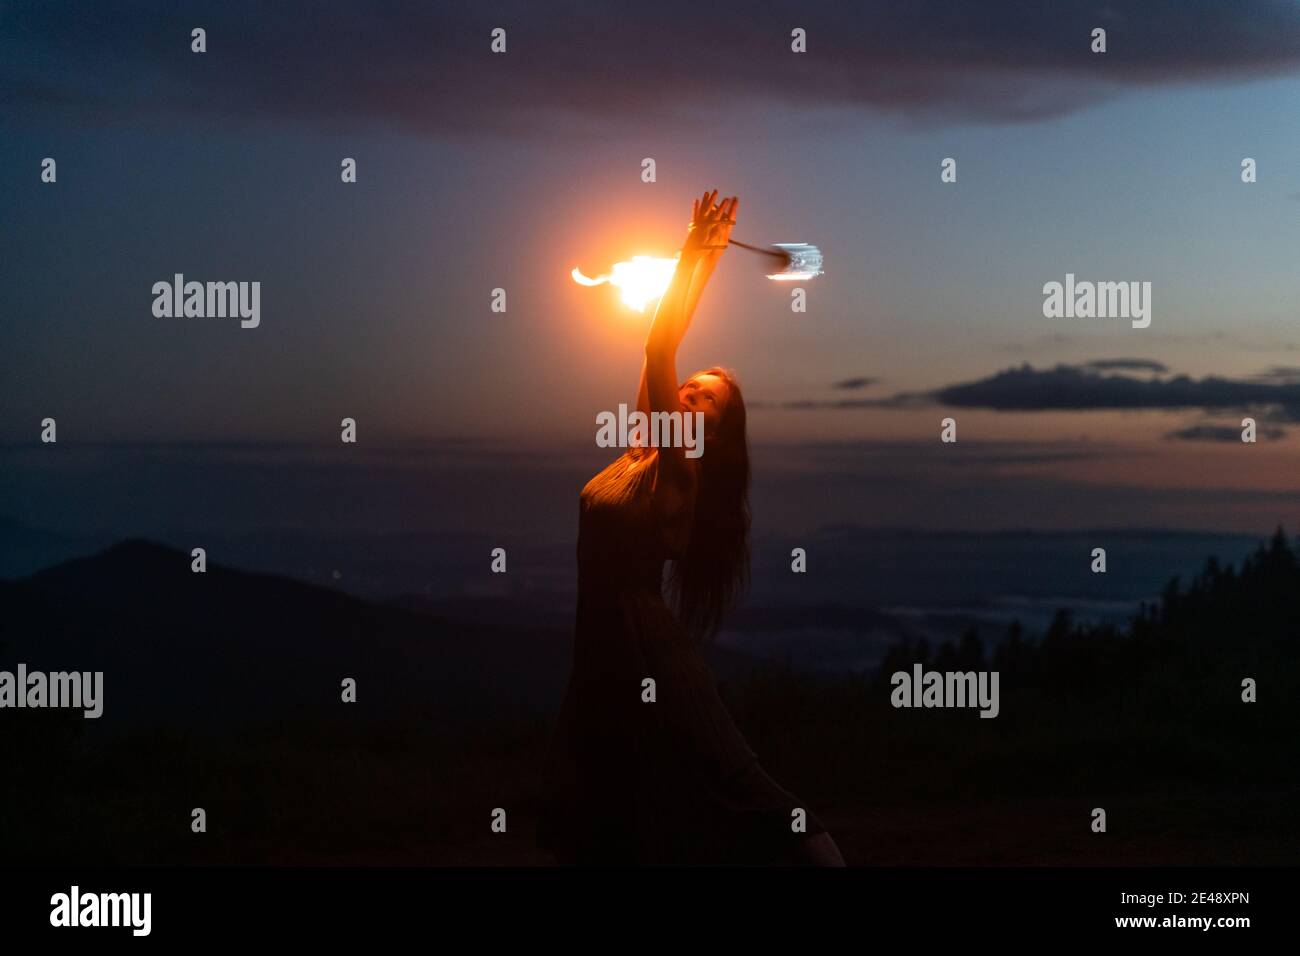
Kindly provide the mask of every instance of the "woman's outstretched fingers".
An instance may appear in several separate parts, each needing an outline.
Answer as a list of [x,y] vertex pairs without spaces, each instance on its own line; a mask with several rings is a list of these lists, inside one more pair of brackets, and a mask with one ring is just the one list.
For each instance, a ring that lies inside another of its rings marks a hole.
[[735,221],[735,212],[739,200],[736,196],[726,197],[719,203],[717,188],[704,192],[699,199],[693,200],[691,230],[697,237],[694,241],[699,243],[699,248],[717,248],[725,245],[729,236],[730,228]]

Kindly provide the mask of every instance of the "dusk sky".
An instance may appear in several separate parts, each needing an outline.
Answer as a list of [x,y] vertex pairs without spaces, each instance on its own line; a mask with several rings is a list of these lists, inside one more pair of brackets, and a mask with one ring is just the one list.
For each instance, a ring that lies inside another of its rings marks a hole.
[[[719,363],[736,369],[746,391],[755,446],[870,448],[852,462],[886,483],[940,470],[939,420],[953,415],[971,478],[991,485],[987,521],[937,520],[947,526],[1105,522],[1106,509],[1017,514],[1015,482],[1067,482],[1131,492],[1116,501],[1115,520],[1255,531],[1289,520],[1300,454],[1300,269],[1300,3],[1252,2],[950,3],[662,3],[609,11],[598,3],[212,4],[158,1],[130,4],[7,3],[0,11],[0,274],[0,441],[33,447],[42,417],[56,417],[62,442],[253,442],[337,445],[340,418],[355,417],[364,444],[466,439],[531,447],[581,448],[594,437],[596,413],[634,400],[647,322],[606,288],[577,287],[569,269],[595,274],[636,253],[671,255],[683,236],[692,198],[708,186],[741,197],[736,237],[752,243],[808,240],[823,248],[827,274],[808,283],[808,312],[791,313],[787,287],[762,278],[754,258],[733,249],[723,260],[679,357],[679,373]],[[154,317],[151,287],[178,272],[193,280],[261,281],[261,326],[243,330],[236,319]],[[1135,330],[1126,319],[1044,318],[1042,286],[1070,273],[1082,280],[1151,282],[1152,325]],[[899,523],[928,524],[935,516],[921,500],[890,511]],[[1260,419],[1258,444],[1238,440],[1244,413]],[[825,451],[772,466],[819,471]],[[792,28],[808,30],[808,53],[789,52]],[[190,53],[190,29],[207,29],[207,53]],[[1093,27],[1107,29],[1107,53],[1088,51]],[[358,183],[340,182],[342,158],[357,159]],[[507,30],[507,53],[489,52],[492,28]],[[57,160],[57,183],[40,182],[42,158]],[[490,311],[492,288],[507,289],[507,313]],[[958,162],[957,183],[939,181],[945,156]],[[642,158],[656,159],[657,183],[641,182]],[[1258,182],[1242,183],[1242,158],[1257,161]]]

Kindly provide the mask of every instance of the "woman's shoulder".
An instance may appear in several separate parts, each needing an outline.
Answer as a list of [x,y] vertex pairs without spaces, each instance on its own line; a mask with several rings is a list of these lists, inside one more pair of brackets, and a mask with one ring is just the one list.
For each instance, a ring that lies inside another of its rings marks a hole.
[[656,469],[656,460],[652,449],[631,448],[612,461],[591,478],[583,488],[582,497],[585,500],[604,492],[615,491],[618,497],[626,497],[626,491],[654,477]]
[[695,486],[694,469],[667,469],[662,467],[664,459],[655,447],[635,447],[629,449],[589,480],[582,493],[583,500],[599,496],[610,496],[618,498],[643,497],[653,500],[657,510],[674,512],[693,501]]

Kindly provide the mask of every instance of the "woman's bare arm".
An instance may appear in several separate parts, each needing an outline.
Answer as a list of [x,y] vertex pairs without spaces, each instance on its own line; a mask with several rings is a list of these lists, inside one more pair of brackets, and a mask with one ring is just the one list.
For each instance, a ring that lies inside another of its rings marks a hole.
[[[700,264],[696,261],[686,260],[684,253],[673,276],[673,282],[660,301],[654,321],[679,331],[676,335],[661,335],[656,342],[653,336],[654,324],[647,338],[637,401],[638,409],[648,415],[655,409],[651,401],[649,384],[652,362],[651,353],[672,363],[671,376],[676,391],[675,353],[685,329],[689,326],[690,320],[702,286],[697,279]],[[677,410],[675,402],[668,410]],[[692,289],[696,290],[694,296],[690,295]]]
[[[727,242],[737,201],[734,197],[715,206],[716,190],[695,201],[691,228],[670,284],[660,302],[646,340],[643,379],[649,412],[680,412],[676,365],[676,352],[687,330],[699,299]],[[671,475],[683,475],[685,471],[684,450],[680,448],[660,449],[660,464]]]
[[[676,353],[680,340],[680,332],[690,322],[683,314],[690,284],[697,264],[695,258],[684,250],[669,286],[661,299],[646,340],[643,380],[648,413],[680,411],[676,365]],[[679,448],[660,448],[661,468],[679,471],[684,468],[684,451]]]
[[717,193],[715,189],[694,203],[691,227],[681,252],[673,279],[659,306],[647,337],[646,352],[674,353],[686,333],[700,296],[727,245],[738,202],[737,197],[725,198],[721,204],[715,204]]
[[[684,315],[680,324],[684,335],[684,329],[688,328],[701,295],[716,264],[716,257],[709,257],[700,259],[692,273],[683,307]],[[648,354],[643,363],[638,392],[637,409],[648,415],[652,410],[649,393],[648,378],[649,361]]]
[[[679,259],[679,267],[685,275],[686,291],[677,315],[672,315],[673,302],[666,291],[656,312],[656,322],[662,317],[661,335],[658,344],[659,349],[670,349],[674,355],[689,326],[700,298],[722,254],[730,229],[726,221],[734,222],[738,199],[732,196],[728,210],[716,210],[721,223],[709,223],[706,219],[713,211],[716,190],[694,201],[690,234]],[[647,356],[643,364],[638,391],[637,409],[648,415],[653,411],[648,385],[649,355],[653,339],[648,334],[646,348]],[[664,311],[665,300],[669,300],[669,311]],[[720,225],[727,225],[725,235]],[[676,370],[674,364],[673,375],[675,383]],[[697,222],[701,231],[697,232]]]

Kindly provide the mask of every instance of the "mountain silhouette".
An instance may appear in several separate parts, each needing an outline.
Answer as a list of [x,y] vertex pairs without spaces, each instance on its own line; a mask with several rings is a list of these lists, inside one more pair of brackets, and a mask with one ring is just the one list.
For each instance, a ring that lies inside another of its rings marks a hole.
[[[30,670],[104,671],[105,724],[146,721],[170,727],[258,720],[285,716],[320,717],[354,707],[348,719],[391,718],[402,713],[436,720],[503,708],[550,705],[560,692],[567,662],[568,634],[449,621],[406,608],[368,603],[333,590],[275,576],[238,571],[210,563],[203,574],[192,571],[190,554],[139,539],[122,542],[94,556],[72,560],[0,587],[4,611],[0,642],[0,662],[25,662]],[[342,679],[357,680],[357,704],[341,703]]]
[[8,516],[0,515],[0,579],[14,579],[31,573],[38,569],[51,566],[75,556],[99,550],[109,544],[111,539],[94,535],[67,536],[47,530],[34,528]]
[[[491,851],[514,861],[537,858],[528,824],[551,717],[562,695],[571,651],[570,608],[535,616],[509,602],[449,601],[460,620],[438,615],[438,604],[414,599],[383,605],[282,577],[232,570],[210,560],[204,573],[193,573],[189,553],[147,541],[131,540],[0,586],[0,669],[104,671],[103,717],[86,721],[79,711],[6,710],[0,730],[0,862],[160,863],[461,861],[478,859],[484,807],[511,806],[512,832],[490,843]],[[198,805],[211,816],[209,837],[196,839],[189,829],[189,810]],[[357,703],[341,701],[341,680],[357,680]],[[721,653],[728,668],[740,669],[744,656]]]

